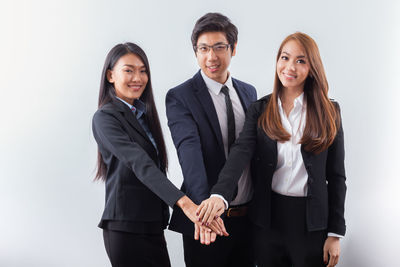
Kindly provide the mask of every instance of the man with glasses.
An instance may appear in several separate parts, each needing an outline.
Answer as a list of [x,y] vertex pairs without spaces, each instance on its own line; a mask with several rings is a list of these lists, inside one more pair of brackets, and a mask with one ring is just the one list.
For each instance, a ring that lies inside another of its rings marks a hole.
[[[178,155],[184,178],[182,189],[195,203],[199,204],[210,196],[210,190],[215,183],[229,153],[229,148],[238,136],[244,124],[246,110],[251,103],[256,100],[256,91],[254,87],[231,77],[228,69],[231,59],[236,53],[237,38],[238,30],[225,15],[217,13],[208,13],[197,21],[193,30],[191,40],[200,70],[190,79],[169,91],[166,97],[166,104],[168,123]],[[228,236],[219,237],[213,242],[216,233],[210,233],[201,228],[201,238],[202,244],[194,239],[194,225],[179,209],[175,209],[172,216],[169,229],[183,234],[184,255],[186,266],[238,266],[242,267],[253,266],[253,251],[251,241],[251,226],[247,214],[247,208],[253,192],[249,168],[248,166],[239,180],[236,197],[228,204],[226,200],[227,210],[223,217]]]

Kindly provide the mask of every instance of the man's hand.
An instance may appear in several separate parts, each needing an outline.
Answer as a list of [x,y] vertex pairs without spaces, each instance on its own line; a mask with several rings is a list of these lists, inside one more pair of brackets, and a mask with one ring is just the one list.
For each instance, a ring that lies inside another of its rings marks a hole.
[[210,228],[202,226],[198,224],[194,224],[195,230],[195,234],[194,238],[195,240],[199,240],[200,238],[200,243],[203,244],[208,245],[214,242],[215,242],[217,234],[210,229]]

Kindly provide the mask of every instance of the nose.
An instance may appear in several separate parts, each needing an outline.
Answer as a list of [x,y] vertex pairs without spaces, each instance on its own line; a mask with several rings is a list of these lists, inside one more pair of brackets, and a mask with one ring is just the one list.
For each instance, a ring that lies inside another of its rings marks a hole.
[[139,82],[140,80],[140,72],[136,71],[133,73],[132,80],[133,81]]
[[288,63],[288,69],[292,71],[295,71],[296,70],[295,63],[291,61]]
[[211,47],[210,50],[207,55],[207,57],[208,61],[212,61],[217,59],[217,57],[213,49]]

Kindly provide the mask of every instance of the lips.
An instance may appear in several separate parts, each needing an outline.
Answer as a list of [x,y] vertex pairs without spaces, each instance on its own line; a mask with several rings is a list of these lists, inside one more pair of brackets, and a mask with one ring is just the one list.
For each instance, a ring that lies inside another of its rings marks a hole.
[[294,74],[290,73],[291,74],[287,73],[284,72],[283,74],[286,79],[295,79],[298,77]]
[[210,65],[212,66],[207,66],[207,68],[210,72],[214,72],[218,71],[218,70],[220,66],[218,65]]
[[130,84],[132,85],[128,85],[129,88],[135,91],[139,91],[142,87],[142,85],[138,85],[134,84],[136,85]]

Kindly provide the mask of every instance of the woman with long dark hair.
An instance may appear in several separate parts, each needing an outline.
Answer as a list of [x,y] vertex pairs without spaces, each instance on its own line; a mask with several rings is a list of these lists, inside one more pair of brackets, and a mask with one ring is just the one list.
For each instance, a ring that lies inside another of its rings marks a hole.
[[[343,133],[338,102],[328,99],[328,85],[318,48],[314,40],[304,33],[297,32],[290,35],[282,42],[277,55],[275,79],[273,92],[257,101],[248,110],[243,130],[230,152],[227,162],[220,174],[218,183],[211,189],[211,194],[221,194],[227,201],[231,200],[238,180],[244,167],[252,158],[252,174],[255,191],[250,208],[250,216],[255,225],[254,236],[257,266],[301,266],[305,267],[324,266],[336,266],[340,252],[339,238],[345,235],[344,203],[346,194]],[[200,219],[204,222],[210,222],[226,209],[224,202],[218,197],[213,197],[200,204],[198,211]]]
[[[131,43],[117,44],[109,53],[106,59],[102,73],[98,105],[98,109],[93,118],[93,133],[98,145],[98,167],[95,179],[104,180],[106,185],[106,196],[105,207],[99,227],[103,229],[103,234],[106,251],[113,266],[170,266],[170,263],[163,232],[168,223],[169,207],[179,206],[190,219],[195,222],[195,211],[197,206],[171,183],[165,175],[167,167],[167,154],[158,116],[154,101],[148,60],[143,50],[135,44]],[[215,224],[209,227],[218,232],[222,230],[223,226]]]

